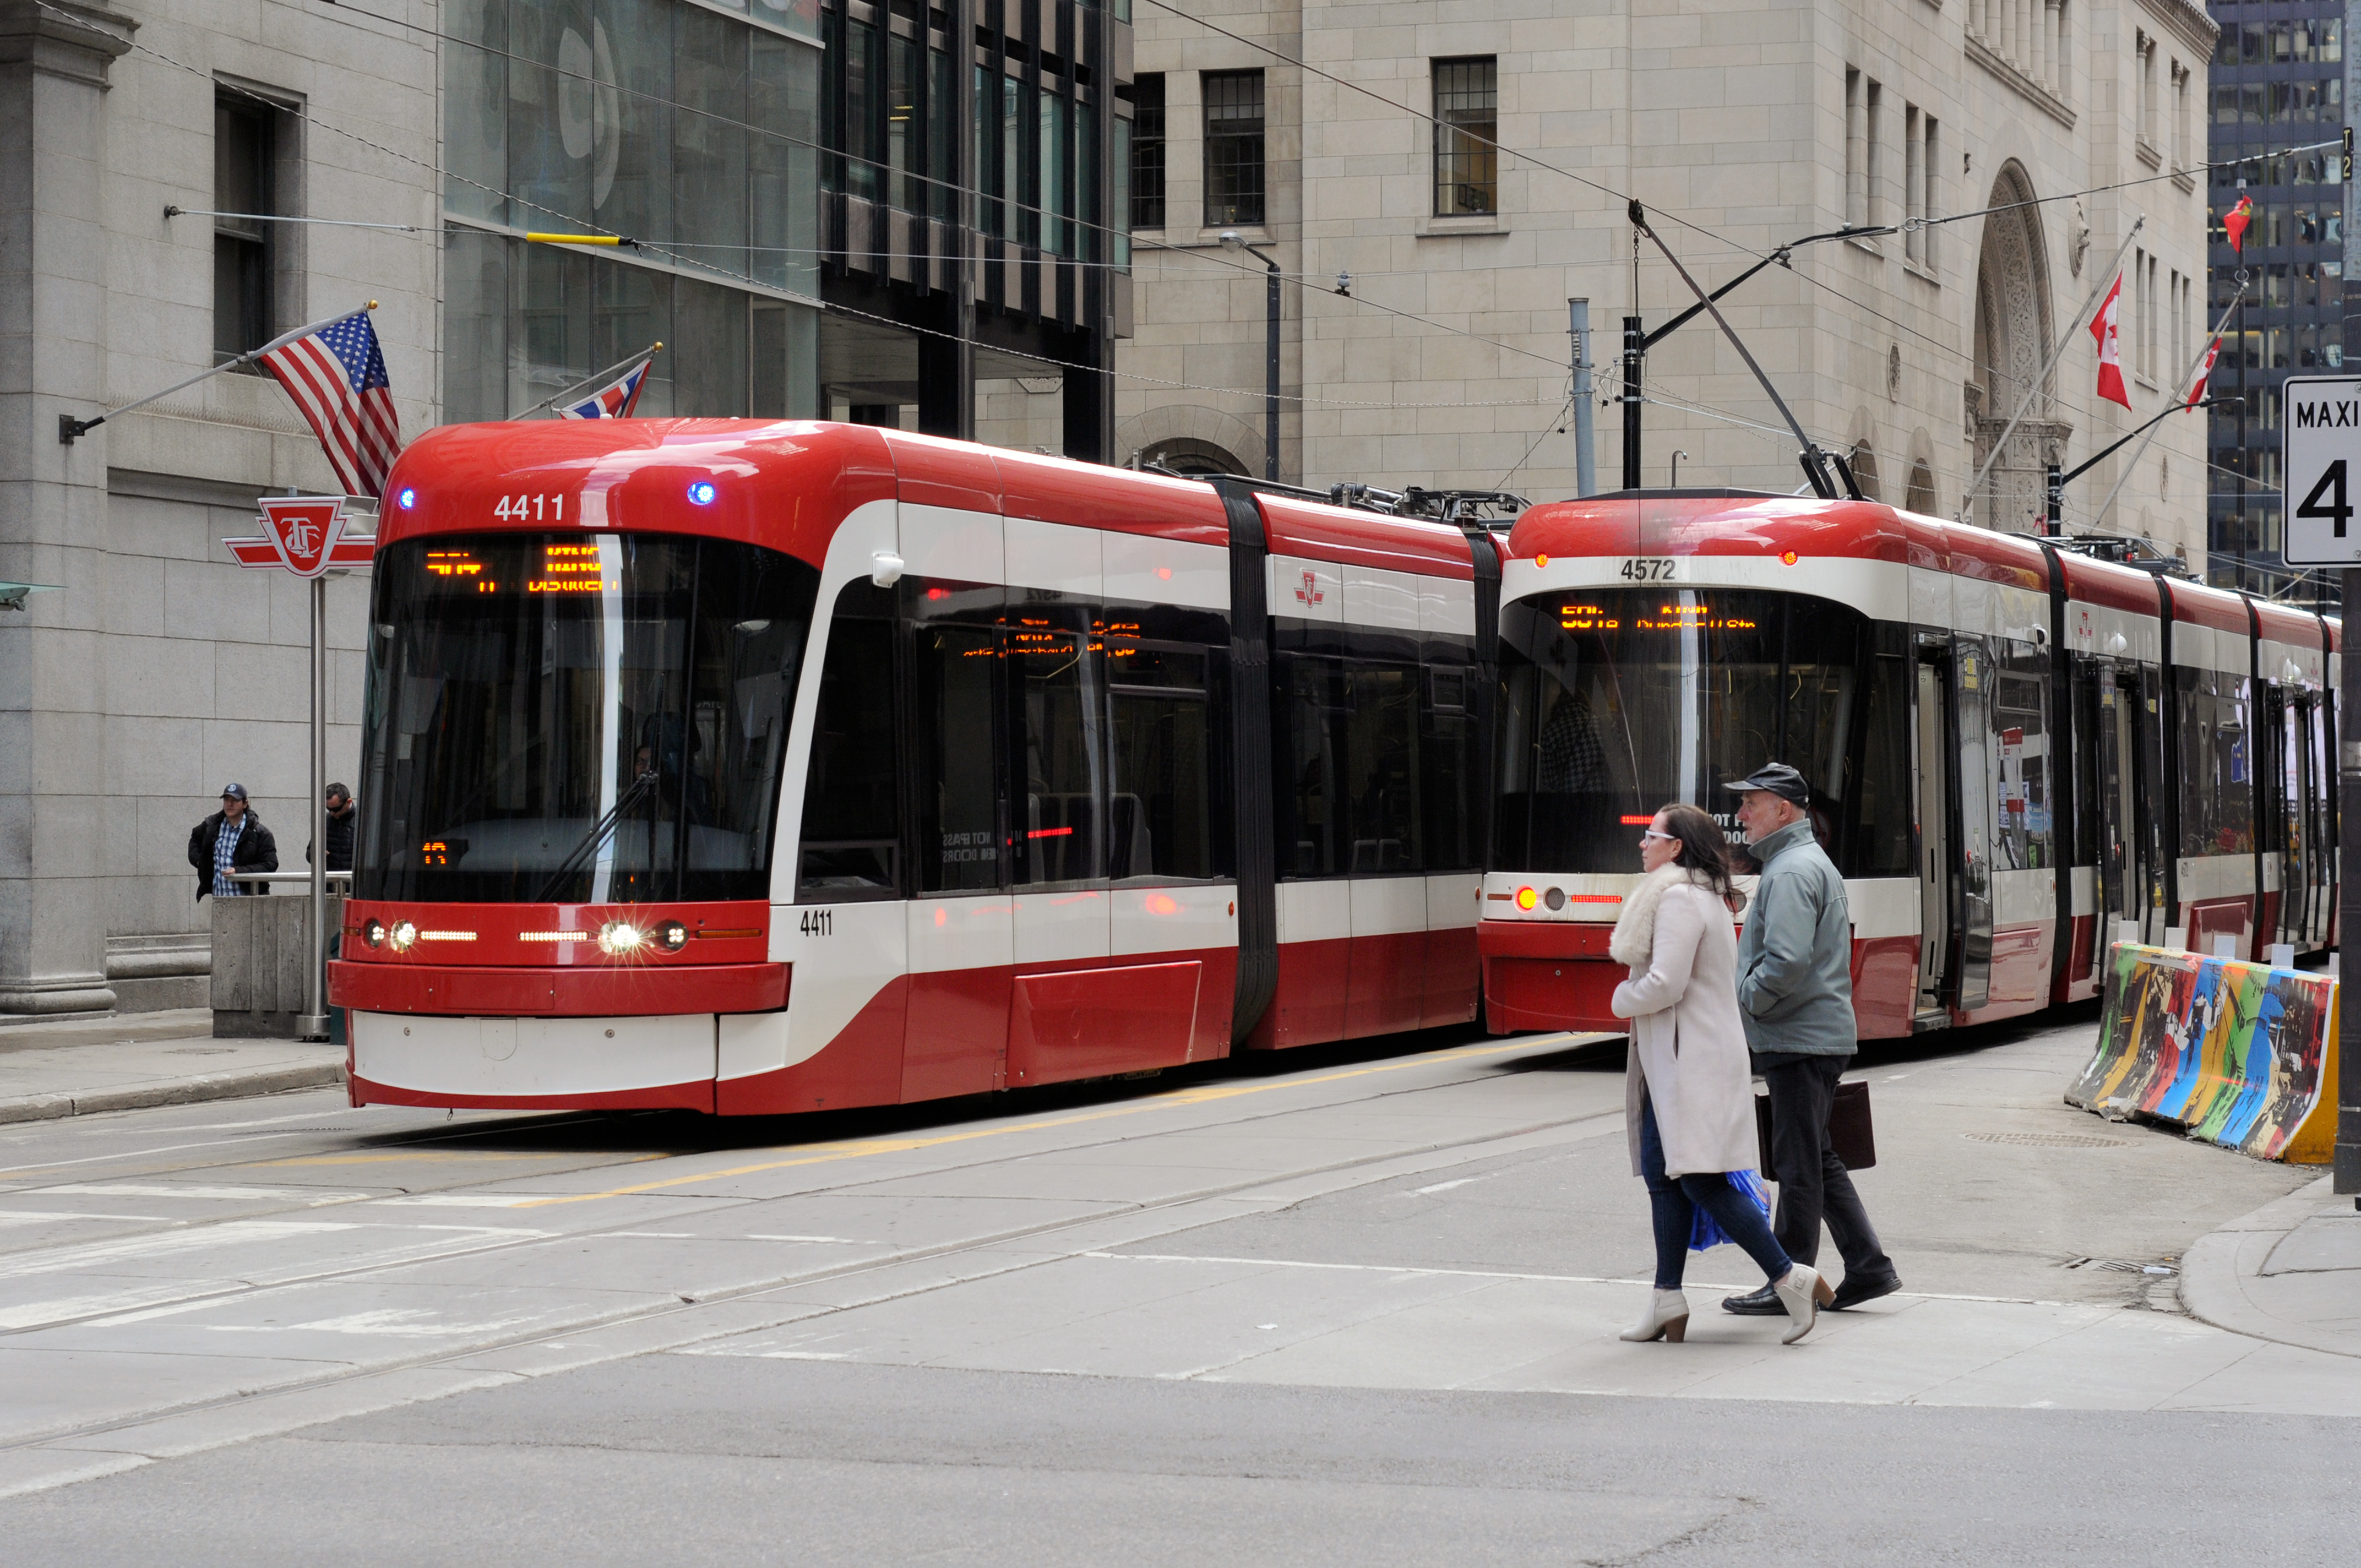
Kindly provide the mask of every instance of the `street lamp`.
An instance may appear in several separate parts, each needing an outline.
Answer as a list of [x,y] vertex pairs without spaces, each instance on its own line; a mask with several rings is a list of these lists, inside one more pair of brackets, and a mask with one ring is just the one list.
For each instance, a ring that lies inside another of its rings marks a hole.
[[[1280,371],[1280,293],[1281,268],[1276,260],[1249,244],[1238,230],[1222,230],[1217,238],[1224,249],[1246,252],[1264,261],[1267,269],[1266,418],[1266,478],[1275,480],[1279,477]],[[1346,287],[1340,273],[1340,293]]]

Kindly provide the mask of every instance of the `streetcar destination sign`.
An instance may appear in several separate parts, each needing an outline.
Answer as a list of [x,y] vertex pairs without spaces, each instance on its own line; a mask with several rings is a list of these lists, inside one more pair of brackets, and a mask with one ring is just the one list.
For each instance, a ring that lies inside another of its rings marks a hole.
[[2361,527],[2355,527],[2356,505],[2361,505],[2361,377],[2290,378],[2284,389],[2284,494],[2287,506],[2283,555],[2290,565],[2302,566],[2361,565]]

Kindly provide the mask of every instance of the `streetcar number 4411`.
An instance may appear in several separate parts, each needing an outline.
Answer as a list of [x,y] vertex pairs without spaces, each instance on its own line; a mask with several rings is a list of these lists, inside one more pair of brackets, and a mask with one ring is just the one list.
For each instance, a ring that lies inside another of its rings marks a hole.
[[805,909],[800,916],[799,932],[804,937],[820,937],[832,936],[832,909]]

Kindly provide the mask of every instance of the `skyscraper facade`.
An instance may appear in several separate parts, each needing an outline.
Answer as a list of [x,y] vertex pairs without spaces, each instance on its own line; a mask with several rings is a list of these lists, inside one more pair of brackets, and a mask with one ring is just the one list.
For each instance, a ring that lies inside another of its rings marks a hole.
[[[2345,122],[2344,0],[2214,0],[2210,9],[2221,29],[2210,73],[2211,316],[2231,313],[2210,389],[2219,399],[2244,398],[2243,410],[2224,400],[2210,414],[2208,515],[2211,580],[2308,601],[2335,592],[2333,576],[2289,573],[2280,555],[2287,501],[2279,490],[2281,389],[2290,376],[2338,374],[2344,365],[2344,189],[2338,144]],[[2228,223],[2242,198],[2251,203],[2239,246],[2233,246]]]

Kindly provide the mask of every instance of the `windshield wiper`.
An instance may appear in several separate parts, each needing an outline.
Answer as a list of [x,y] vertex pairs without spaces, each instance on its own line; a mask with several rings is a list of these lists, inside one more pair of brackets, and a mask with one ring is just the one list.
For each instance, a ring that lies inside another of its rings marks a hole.
[[553,903],[555,894],[581,866],[586,858],[595,854],[613,834],[624,814],[653,792],[661,779],[658,771],[653,768],[638,776],[576,844],[535,896],[534,903]]

